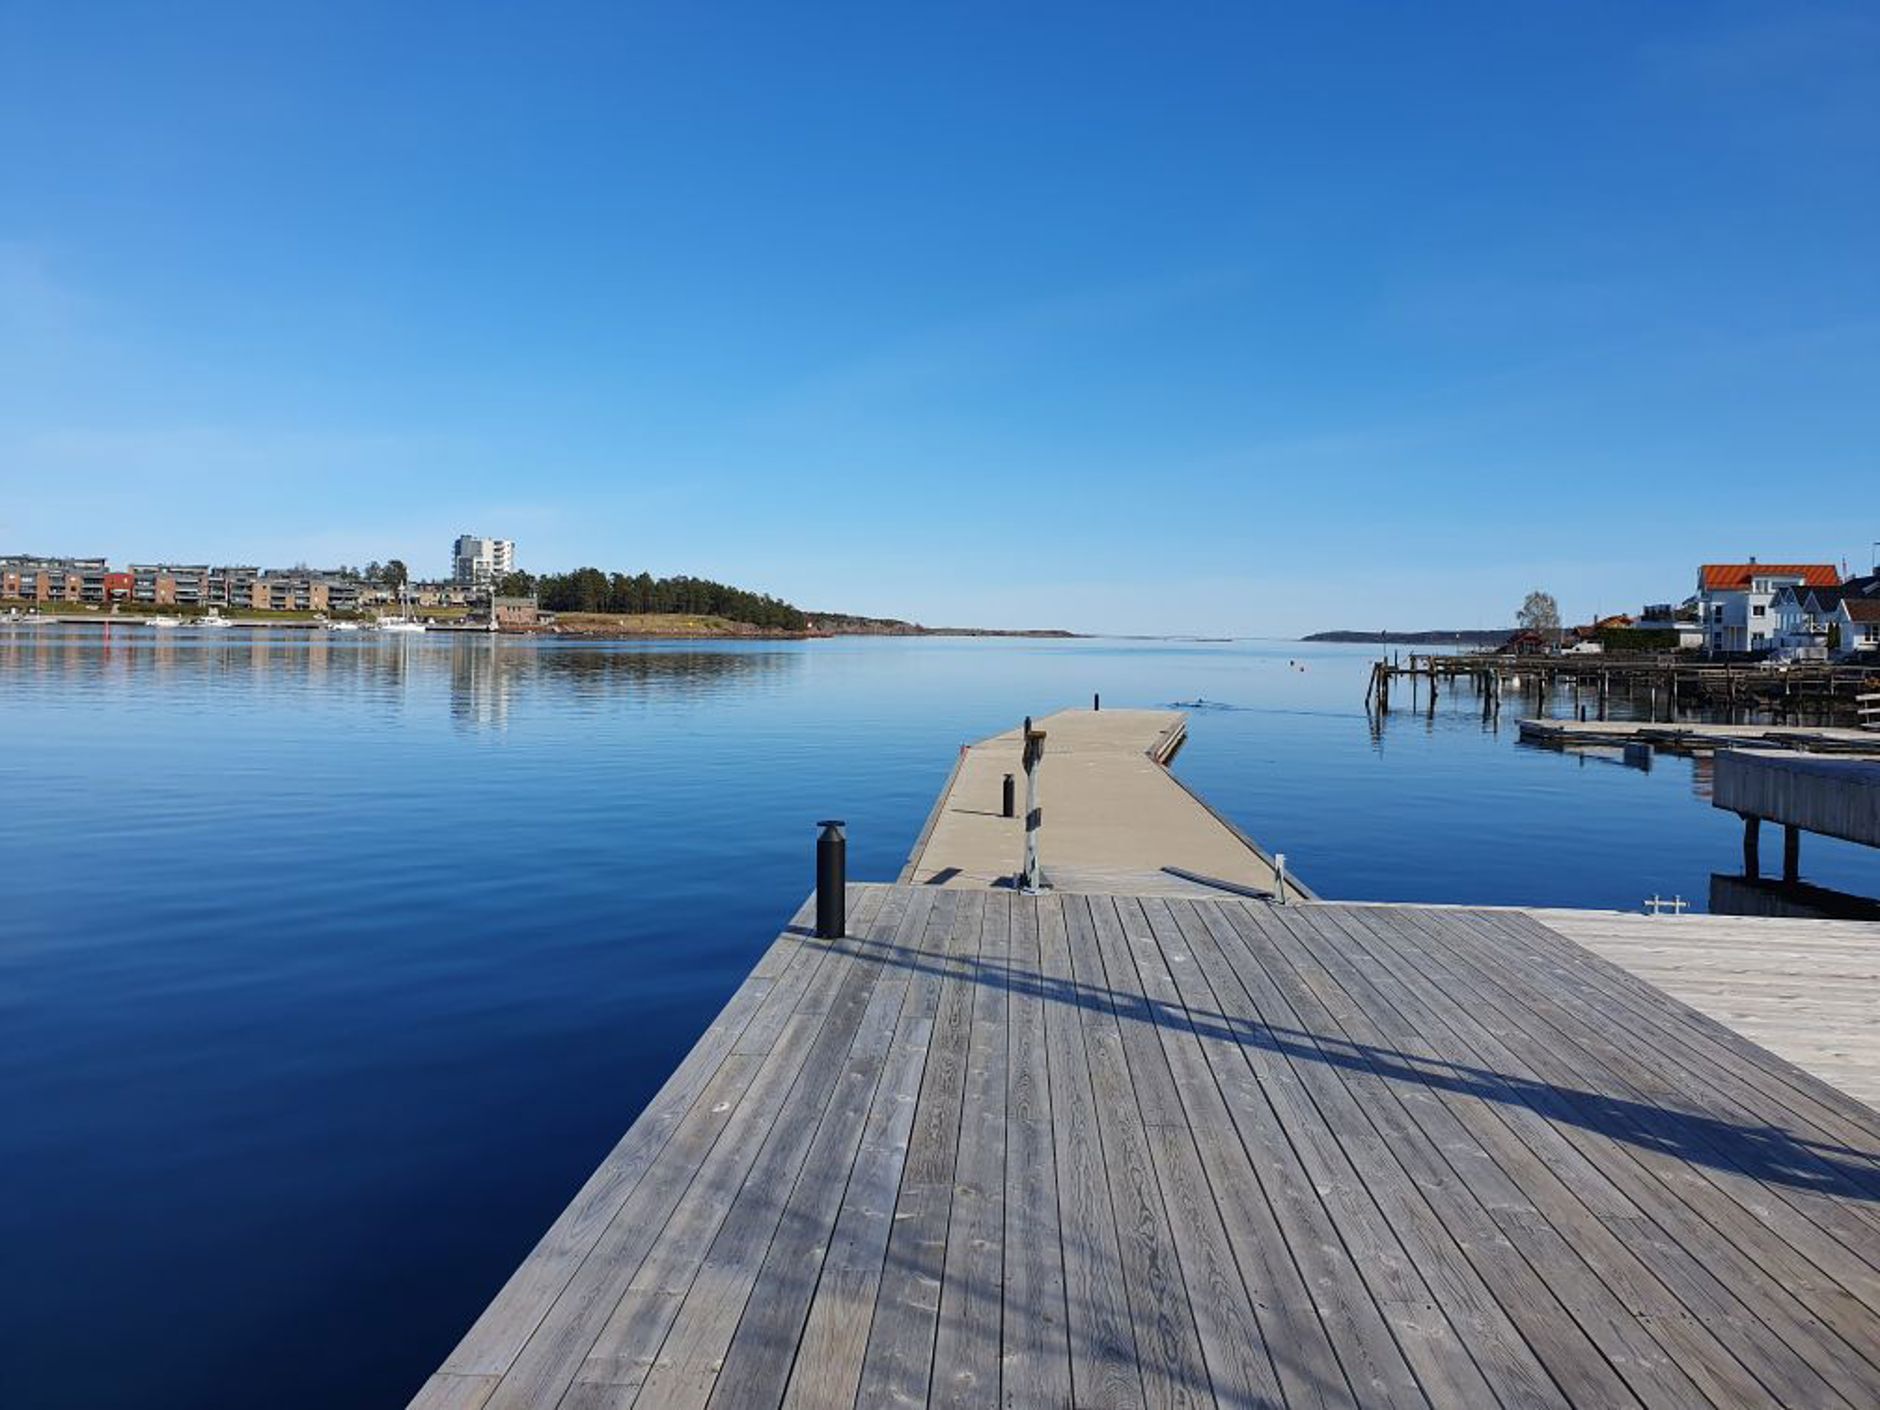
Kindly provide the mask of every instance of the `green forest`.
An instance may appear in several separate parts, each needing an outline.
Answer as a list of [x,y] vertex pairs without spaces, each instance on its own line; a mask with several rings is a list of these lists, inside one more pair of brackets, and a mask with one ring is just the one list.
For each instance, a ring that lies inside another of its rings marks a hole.
[[701,578],[682,576],[656,578],[645,572],[634,575],[585,567],[567,573],[536,576],[525,573],[510,574],[497,585],[503,596],[537,596],[541,609],[552,612],[711,615],[764,628],[798,631],[808,628],[804,612],[780,599]]

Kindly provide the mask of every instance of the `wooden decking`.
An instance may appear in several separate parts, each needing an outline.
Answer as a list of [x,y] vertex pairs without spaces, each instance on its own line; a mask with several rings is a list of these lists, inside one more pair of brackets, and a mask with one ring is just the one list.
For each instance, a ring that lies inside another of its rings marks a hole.
[[1707,915],[1649,916],[1599,911],[1535,911],[1535,917],[1590,950],[1816,1076],[1871,1105],[1880,1105],[1880,925],[1855,921]]
[[[1212,880],[1266,894],[1274,887],[1274,865],[1265,852],[1181,783],[1165,766],[1185,739],[1186,717],[1180,711],[1138,709],[1063,710],[1035,722],[1047,734],[1040,783],[1043,822],[1040,849],[1046,879],[1055,889],[1169,895],[1220,894]],[[1021,764],[1021,731],[1017,727],[965,748],[902,872],[900,881],[967,887],[1003,886],[1020,869],[1023,844],[1024,782]],[[1014,774],[1018,817],[1001,815],[1002,778]]]
[[1880,1115],[1517,912],[1266,903],[894,885],[852,889],[850,939],[824,943],[790,927],[413,1404],[428,1407],[1067,1405],[1865,1406],[1880,1403]]

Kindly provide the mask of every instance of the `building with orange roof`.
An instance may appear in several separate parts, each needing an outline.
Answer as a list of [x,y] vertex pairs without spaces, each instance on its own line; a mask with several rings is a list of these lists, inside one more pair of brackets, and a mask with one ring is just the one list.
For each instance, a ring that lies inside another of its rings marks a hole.
[[1828,588],[1838,585],[1842,576],[1831,563],[1762,563],[1753,557],[1745,563],[1710,563],[1699,566],[1697,597],[1708,651],[1726,653],[1754,653],[1774,648],[1779,628],[1773,603],[1783,589],[1798,586]]

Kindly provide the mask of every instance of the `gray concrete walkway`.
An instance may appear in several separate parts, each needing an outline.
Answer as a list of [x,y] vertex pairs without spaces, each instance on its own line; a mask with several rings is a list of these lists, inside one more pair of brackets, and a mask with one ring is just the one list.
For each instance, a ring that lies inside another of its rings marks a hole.
[[[1186,716],[1173,710],[1064,710],[1033,722],[1047,733],[1039,787],[1043,816],[1040,849],[1047,881],[1055,890],[1128,892],[1139,895],[1219,895],[1222,890],[1191,878],[1204,877],[1267,893],[1274,887],[1274,866],[1264,851],[1180,783],[1165,765],[1185,739]],[[901,882],[983,888],[1006,884],[1021,866],[1025,801],[1020,729],[1016,727],[966,748],[900,878]],[[1007,772],[1015,776],[1018,817],[1001,815],[1002,781]]]

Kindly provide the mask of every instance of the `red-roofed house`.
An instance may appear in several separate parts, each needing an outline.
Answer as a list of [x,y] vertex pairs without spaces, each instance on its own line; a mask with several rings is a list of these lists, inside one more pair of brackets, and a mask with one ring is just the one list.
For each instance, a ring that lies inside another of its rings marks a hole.
[[1717,652],[1758,652],[1774,647],[1778,624],[1772,606],[1777,593],[1788,586],[1831,587],[1838,585],[1841,577],[1832,564],[1763,564],[1752,558],[1744,564],[1705,564],[1700,567],[1697,594],[1707,649]]

